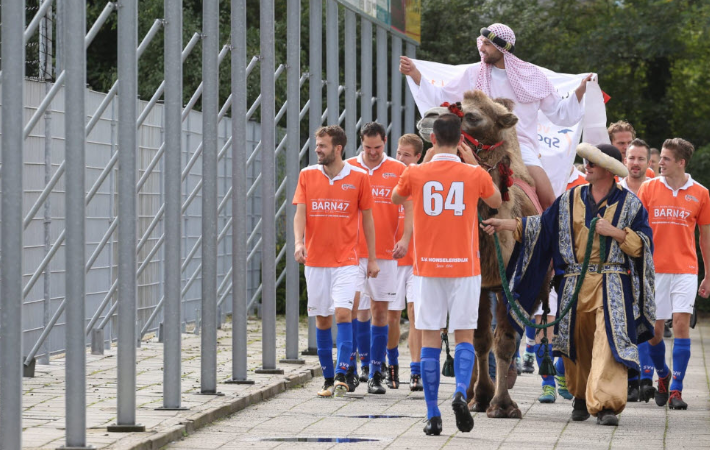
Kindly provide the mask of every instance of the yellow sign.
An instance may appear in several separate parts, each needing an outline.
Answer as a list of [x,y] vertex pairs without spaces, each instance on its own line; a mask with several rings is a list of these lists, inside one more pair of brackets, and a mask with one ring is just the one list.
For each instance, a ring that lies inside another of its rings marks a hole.
[[366,14],[371,16],[388,25],[415,41],[420,43],[421,23],[421,0],[339,0],[345,3],[347,3]]

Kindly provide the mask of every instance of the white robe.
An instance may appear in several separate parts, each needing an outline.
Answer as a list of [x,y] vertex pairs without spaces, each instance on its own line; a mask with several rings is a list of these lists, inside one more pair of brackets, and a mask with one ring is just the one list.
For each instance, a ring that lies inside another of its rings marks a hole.
[[[563,98],[557,93],[553,93],[538,101],[530,103],[519,103],[504,70],[493,67],[491,74],[491,93],[492,98],[501,97],[510,99],[515,102],[514,111],[519,120],[516,126],[522,154],[531,153],[539,158],[538,131],[538,111],[542,111],[549,119],[553,123],[560,126],[572,126],[580,122],[584,113],[584,97],[580,103],[574,94]],[[418,91],[415,96],[415,100],[419,103],[440,105],[445,102],[453,103],[462,100],[465,91],[474,90],[481,63],[476,63],[471,65],[459,76],[447,82],[446,86],[436,86],[429,80],[422,77]],[[529,165],[529,161],[524,161]]]

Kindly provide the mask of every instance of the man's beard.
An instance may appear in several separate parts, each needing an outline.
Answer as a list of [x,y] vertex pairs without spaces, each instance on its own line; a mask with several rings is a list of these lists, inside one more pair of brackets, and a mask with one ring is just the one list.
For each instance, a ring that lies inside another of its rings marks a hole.
[[324,155],[320,162],[321,165],[326,166],[330,165],[331,164],[335,161],[335,156],[334,152],[328,155]]
[[487,64],[494,65],[498,62],[504,57],[502,53],[498,55],[484,55],[484,62]]
[[646,174],[646,170],[642,170],[639,168],[637,173],[635,176],[633,171],[632,173],[632,170],[629,170],[629,176],[630,178],[639,179],[645,178]]

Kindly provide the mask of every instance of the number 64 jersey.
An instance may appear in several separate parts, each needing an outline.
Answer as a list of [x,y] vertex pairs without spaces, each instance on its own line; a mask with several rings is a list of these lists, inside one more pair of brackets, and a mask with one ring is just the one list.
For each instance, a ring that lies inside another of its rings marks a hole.
[[401,176],[396,189],[400,196],[411,196],[414,211],[413,222],[414,265],[413,270],[415,275],[427,277],[468,277],[480,275],[480,259],[478,243],[478,225],[477,208],[479,199],[494,196],[495,190],[491,177],[483,168],[462,163],[456,154],[437,154],[426,164],[409,166]]

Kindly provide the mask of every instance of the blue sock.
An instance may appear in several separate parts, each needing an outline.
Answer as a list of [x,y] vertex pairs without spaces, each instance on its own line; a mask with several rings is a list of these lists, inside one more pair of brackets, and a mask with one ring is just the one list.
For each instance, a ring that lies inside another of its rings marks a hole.
[[[543,358],[543,351],[542,344],[536,344],[534,347],[534,351],[536,358],[538,367],[541,367]],[[542,386],[549,385],[554,387],[555,383],[554,376],[550,375],[541,375],[542,381]],[[548,348],[549,354],[552,355],[552,344],[547,344]]]
[[349,322],[337,323],[338,334],[336,339],[337,345],[337,362],[336,373],[341,374],[346,374],[350,364],[349,362],[352,350],[352,323]]
[[370,372],[369,377],[372,378],[375,372],[381,372],[381,365],[385,358],[388,338],[388,326],[376,326],[372,325],[372,332],[371,347]]
[[317,352],[322,369],[324,378],[333,378],[334,374],[333,355],[332,356],[333,342],[331,330],[330,328],[325,330],[319,329],[316,330],[317,346]]
[[432,417],[441,416],[441,413],[438,407],[438,392],[440,381],[440,359],[441,348],[436,348],[422,347],[421,352],[422,383],[424,391],[427,408],[427,418],[429,421]]
[[558,357],[555,363],[555,366],[557,373],[558,376],[565,376],[565,369],[562,357]]
[[352,350],[350,356],[350,367],[353,367],[356,375],[357,373],[357,352],[358,348],[357,341],[357,336],[359,323],[357,319],[353,319],[351,323],[352,325]]
[[662,339],[658,344],[654,346],[649,343],[649,355],[652,361],[657,373],[659,378],[663,378],[668,375],[669,369],[665,362],[665,344]]
[[371,322],[372,321],[369,320],[365,321],[358,321],[357,337],[358,349],[360,356],[361,366],[369,368],[370,362]]
[[654,368],[653,362],[650,356],[649,345],[647,341],[643,343],[638,345],[641,373],[641,379],[653,380]]
[[469,343],[460,343],[455,346],[454,365],[454,369],[456,384],[456,388],[455,392],[459,392],[463,394],[465,400],[466,398],[466,391],[470,383],[475,357],[473,345]]
[[669,390],[677,390],[682,391],[683,387],[683,381],[691,353],[691,342],[689,338],[675,338],[672,355],[673,363],[673,379]]
[[492,381],[495,382],[496,378],[497,370],[497,364],[493,349],[489,352],[488,362],[489,360],[489,375]]
[[389,348],[385,351],[387,352],[387,357],[390,365],[399,365],[398,360],[399,353],[398,348],[399,347],[394,347],[396,348],[390,349]]
[[421,375],[421,363],[419,362],[410,362],[410,371],[412,375]]
[[536,329],[532,327],[528,326],[525,327],[526,347],[526,352],[532,353],[534,350],[535,345],[536,347],[535,340],[535,335]]

